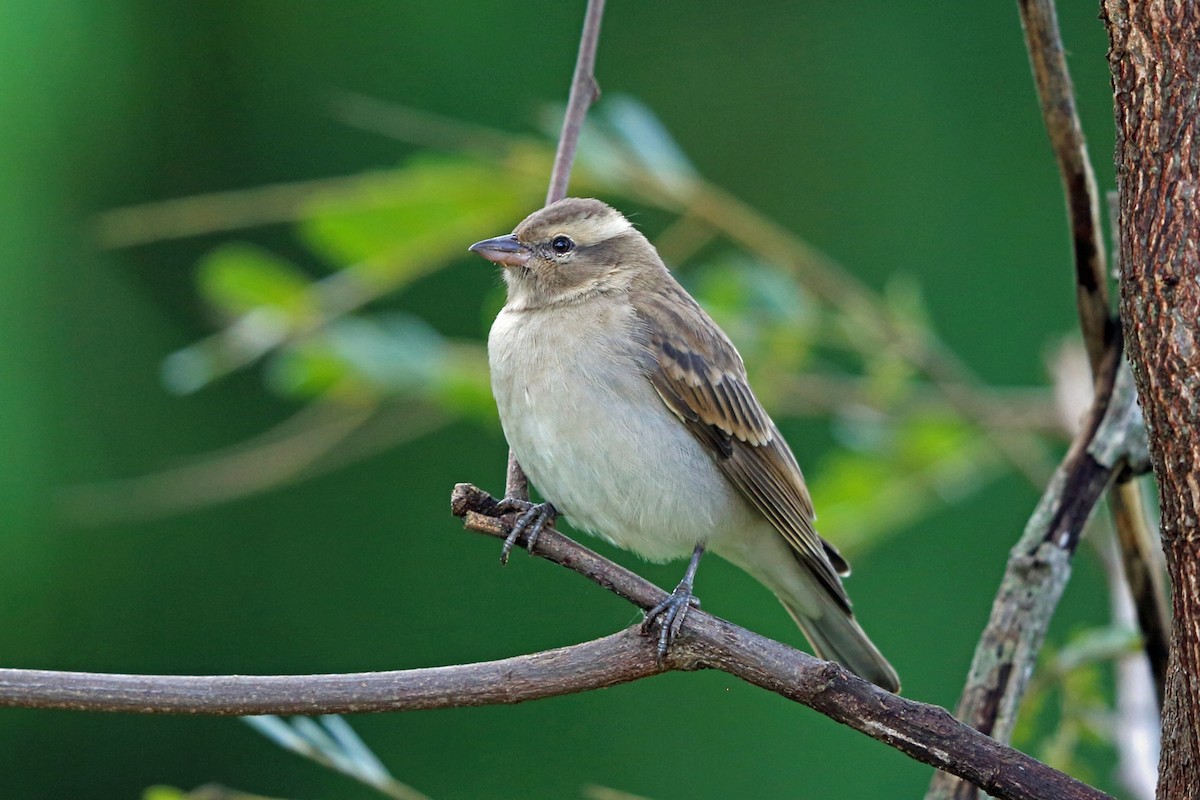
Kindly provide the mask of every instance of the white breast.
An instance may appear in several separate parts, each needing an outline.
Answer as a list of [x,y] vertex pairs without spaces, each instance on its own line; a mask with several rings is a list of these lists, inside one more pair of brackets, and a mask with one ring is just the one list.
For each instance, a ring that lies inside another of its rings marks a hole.
[[634,310],[627,304],[592,302],[577,310],[501,311],[492,328],[488,343],[492,385],[506,437],[536,488],[573,523],[654,561],[686,556],[697,542],[718,540],[747,522],[751,511],[722,475],[708,454],[663,403],[636,363],[637,347],[629,334]]

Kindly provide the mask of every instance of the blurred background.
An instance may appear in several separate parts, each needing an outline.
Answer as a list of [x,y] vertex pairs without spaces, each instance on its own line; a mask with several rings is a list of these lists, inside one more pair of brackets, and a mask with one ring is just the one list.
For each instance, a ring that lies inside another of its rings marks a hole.
[[[497,542],[463,532],[447,508],[456,481],[502,491],[506,449],[488,392],[482,340],[504,295],[494,270],[465,247],[508,230],[540,204],[578,41],[584,3],[144,0],[11,0],[0,14],[0,412],[0,662],[3,666],[150,673],[302,673],[405,668],[499,658],[594,638],[636,621],[635,610],[573,574],[519,553],[501,569]],[[824,532],[855,564],[848,587],[863,625],[901,673],[906,696],[953,708],[1006,560],[1085,400],[1062,194],[1034,93],[1015,4],[866,3],[811,8],[777,2],[654,4],[610,0],[596,68],[604,95],[583,143],[572,192],[599,196],[629,213],[741,347],[756,386],[806,469]],[[433,798],[581,797],[598,786],[653,798],[919,796],[931,770],[812,712],[718,674],[676,674],[600,692],[511,707],[360,717],[350,721],[395,776]],[[9,798],[121,798],[215,783],[270,797],[368,798],[379,794],[283,750],[239,721],[4,710],[0,716],[0,782]],[[1085,545],[1055,623],[1018,745],[1114,792],[1109,663],[1085,657],[1057,670],[1055,658],[1112,631],[1102,559]],[[1104,31],[1092,5],[1064,4],[1061,23],[1101,189],[1112,188],[1112,116]],[[712,558],[696,584],[706,609],[796,646],[804,641],[774,598],[745,575]],[[668,588],[684,564],[648,565],[590,539],[586,542]]]

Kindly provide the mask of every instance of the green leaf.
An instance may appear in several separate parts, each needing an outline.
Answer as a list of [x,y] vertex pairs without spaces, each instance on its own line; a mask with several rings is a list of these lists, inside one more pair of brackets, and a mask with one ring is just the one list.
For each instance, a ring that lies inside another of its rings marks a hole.
[[923,469],[948,459],[956,459],[968,446],[978,442],[980,433],[958,417],[946,416],[920,415],[908,419],[900,426],[896,440],[896,457],[905,466],[911,469]]
[[345,387],[351,376],[351,369],[344,359],[330,347],[327,341],[318,337],[288,346],[275,352],[267,362],[265,376],[266,384],[278,394],[296,399],[310,399],[325,395],[335,387]]
[[753,258],[731,254],[702,266],[690,274],[686,284],[697,299],[735,343],[745,361],[760,400],[769,406],[776,403],[775,391],[779,382],[759,375],[775,376],[793,373],[803,367],[812,355],[812,326],[817,319],[799,284],[787,273]]
[[546,175],[460,157],[418,157],[399,170],[364,177],[355,191],[313,200],[300,226],[303,238],[314,250],[340,266],[348,266],[369,293],[395,289],[456,258],[465,257],[466,248],[475,241],[509,231],[521,219],[540,205]]
[[698,172],[668,130],[647,105],[627,95],[616,95],[596,109],[598,117],[604,121],[635,162],[672,192],[678,194],[685,194],[695,182]]
[[427,396],[436,390],[442,368],[444,343],[440,335],[419,318],[399,313],[344,317],[280,351],[270,363],[268,382],[274,390],[287,396],[303,398],[320,396],[337,387],[343,391],[356,391],[373,395],[418,394]]
[[442,356],[442,337],[422,319],[402,313],[390,313],[367,317],[346,317],[329,326],[325,334],[330,350],[363,380],[385,391],[401,392],[430,386]]
[[188,793],[174,787],[159,785],[146,788],[143,792],[141,800],[187,800]]
[[313,313],[309,278],[295,265],[260,248],[248,244],[238,243],[223,246],[206,255],[199,264],[197,282],[200,293],[211,304],[229,316],[239,316],[259,308],[268,307],[282,311],[289,317],[296,318]]
[[[843,449],[831,452],[812,474],[811,489],[821,511],[821,531],[843,549],[852,550],[874,542],[912,522],[950,499],[957,499],[981,486],[986,478],[996,471],[997,461],[981,435],[955,419],[915,418],[891,425],[882,417],[869,424],[845,425],[846,431],[854,431],[860,451]],[[869,439],[861,438],[869,432],[874,432]]]
[[1140,647],[1140,634],[1134,629],[1124,627],[1106,626],[1097,628],[1090,628],[1074,634],[1058,655],[1055,662],[1056,669],[1065,673],[1086,665],[1110,660],[1118,656],[1136,653]]

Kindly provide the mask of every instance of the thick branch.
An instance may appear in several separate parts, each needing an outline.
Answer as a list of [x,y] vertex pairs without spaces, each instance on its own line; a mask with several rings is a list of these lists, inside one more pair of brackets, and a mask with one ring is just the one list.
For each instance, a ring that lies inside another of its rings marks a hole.
[[289,714],[307,715],[414,710],[517,703],[528,700],[596,689],[634,680],[663,671],[641,637],[632,629],[587,643],[498,661],[411,670],[320,675],[224,676],[127,675],[37,670],[0,669],[0,707],[12,707],[157,714],[236,715]]
[[1200,581],[1200,307],[1200,220],[1197,211],[1197,188],[1200,184],[1200,111],[1200,20],[1195,3],[1181,0],[1103,0],[1102,13],[1110,38],[1109,60],[1114,89],[1120,219],[1121,311],[1132,365],[1149,433],[1150,453],[1159,488],[1162,543],[1172,584],[1173,625],[1163,705],[1162,754],[1158,790],[1160,798],[1194,797],[1200,782]]
[[[1053,796],[1070,800],[1102,800],[1108,796],[957,722],[943,709],[893,695],[855,676],[837,664],[821,661],[696,609],[662,665],[657,662],[654,642],[640,635],[637,626],[599,640],[556,650],[486,663],[404,671],[310,676],[136,676],[26,670],[0,670],[0,706],[145,713],[223,714],[312,714],[409,710],[511,703],[614,685],[670,670],[716,668],[810,707],[922,761],[976,783],[995,797],[1028,800]],[[538,541],[538,555],[568,567],[646,609],[666,596],[659,588],[552,530],[545,530]],[[495,518],[496,500],[476,488],[460,484],[454,492],[453,508],[469,528],[502,538],[508,534],[513,517]]]

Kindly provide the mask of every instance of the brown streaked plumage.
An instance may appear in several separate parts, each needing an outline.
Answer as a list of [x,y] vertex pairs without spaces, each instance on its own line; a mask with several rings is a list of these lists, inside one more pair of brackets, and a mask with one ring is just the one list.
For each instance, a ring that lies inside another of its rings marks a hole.
[[848,565],[831,545],[820,538],[813,528],[814,508],[799,466],[779,432],[754,395],[748,383],[742,359],[728,339],[688,293],[676,284],[656,293],[632,293],[630,300],[646,327],[650,345],[646,372],[665,404],[701,442],[713,450],[719,468],[753,505],[775,526],[809,568],[848,612],[851,606],[837,573],[849,573]]
[[863,677],[898,691],[896,674],[858,626],[839,576],[849,573],[845,560],[813,530],[813,505],[793,453],[750,388],[742,360],[725,334],[673,278],[650,243],[619,213],[597,200],[569,198],[530,215],[512,234],[477,243],[470,248],[503,267],[510,295],[488,338],[493,389],[507,438],[531,479],[552,506],[578,526],[655,561],[694,553],[686,576],[663,610],[662,648],[690,603],[692,578],[701,553],[708,547],[749,572],[775,592],[822,657],[838,660]]

